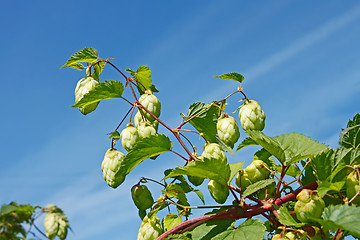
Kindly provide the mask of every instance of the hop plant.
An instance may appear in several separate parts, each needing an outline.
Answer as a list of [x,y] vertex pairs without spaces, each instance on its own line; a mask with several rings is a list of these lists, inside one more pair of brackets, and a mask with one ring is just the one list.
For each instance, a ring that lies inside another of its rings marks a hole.
[[206,144],[203,152],[201,156],[204,158],[213,159],[215,159],[221,161],[227,161],[227,158],[225,154],[222,150],[220,146],[216,143],[208,143],[210,144]]
[[137,129],[134,127],[132,123],[129,123],[125,129],[121,132],[120,137],[122,141],[122,145],[127,151],[131,151],[131,150],[135,145],[139,137]]
[[[92,77],[90,76],[86,76],[88,77],[83,78],[80,80],[78,82],[75,89],[75,102],[78,103],[84,96],[86,94],[95,89],[98,84],[99,86],[99,82]],[[94,102],[96,103],[92,103],[83,107],[79,107],[79,110],[85,115],[95,110],[97,107],[99,103],[100,102]]]
[[156,120],[155,120],[152,122],[148,121],[145,117],[145,119],[143,119],[140,112],[139,111],[135,114],[134,119],[134,123],[135,127],[137,127],[138,128],[141,122],[145,121],[144,120],[149,122],[153,128],[157,131],[159,124],[160,123]]
[[[139,99],[140,104],[144,106],[147,109],[153,114],[157,117],[161,116],[160,115],[161,108],[161,104],[158,98],[154,95],[153,94],[151,90],[146,90],[145,92]],[[152,122],[156,119],[144,110],[141,110],[146,118],[151,122]]]
[[125,175],[119,171],[120,168],[123,160],[126,156],[124,154],[116,150],[116,149],[111,148],[106,151],[104,159],[102,162],[101,167],[102,173],[103,171],[103,176],[108,185],[113,188],[117,188],[125,179]]
[[151,193],[148,188],[144,185],[138,185],[135,185],[131,188],[132,198],[134,202],[134,203],[139,210],[145,210],[149,208],[153,205],[154,201],[154,200]]
[[242,127],[245,131],[250,130],[257,130],[261,131],[264,129],[265,125],[265,114],[261,108],[260,104],[254,100],[248,100],[248,101],[244,103],[239,112],[239,116]]
[[233,116],[227,116],[219,118],[217,124],[217,133],[219,137],[224,143],[232,148],[234,147],[234,145],[238,140],[240,136],[239,128],[235,118],[231,117]]
[[68,222],[67,218],[61,209],[56,206],[52,204],[48,204],[45,209],[48,213],[45,218],[44,221],[44,226],[46,234],[46,235],[49,239],[53,239],[57,236],[62,240],[66,238],[69,226],[69,222]]
[[294,209],[297,217],[300,221],[305,222],[310,222],[312,221],[308,218],[307,214],[309,214],[314,217],[317,218],[321,217],[323,211],[325,207],[325,203],[316,193],[316,191],[311,190],[307,189],[303,189],[297,196],[296,199],[298,200],[295,204]]
[[155,215],[154,215],[149,218],[149,216],[145,216],[143,219],[142,223],[141,223],[137,238],[137,240],[154,240],[161,235],[163,231],[161,227],[161,224],[159,218]]
[[156,129],[147,121],[141,121],[138,126],[137,128],[139,137],[140,139],[147,138],[149,137],[157,134],[156,131]]
[[229,188],[226,186],[214,180],[210,180],[208,184],[208,189],[210,193],[213,198],[217,203],[222,204],[225,202],[228,197],[229,193]]

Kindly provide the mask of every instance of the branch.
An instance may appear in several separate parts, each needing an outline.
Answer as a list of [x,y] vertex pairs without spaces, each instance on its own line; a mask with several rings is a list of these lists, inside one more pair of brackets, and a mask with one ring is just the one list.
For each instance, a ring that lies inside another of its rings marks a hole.
[[273,204],[277,205],[281,205],[292,200],[296,198],[297,194],[303,189],[310,189],[315,190],[318,186],[316,182],[314,182],[303,187],[293,192],[275,200],[276,201],[272,204],[268,202],[264,205],[259,207],[255,209],[244,212],[241,208],[235,207],[231,208],[227,211],[211,214],[202,216],[192,219],[186,221],[178,225],[159,236],[156,240],[161,240],[166,238],[173,234],[178,233],[183,230],[189,230],[193,227],[197,226],[201,221],[201,223],[212,220],[238,219],[243,218],[250,218],[257,215],[265,213],[265,212],[274,210]]

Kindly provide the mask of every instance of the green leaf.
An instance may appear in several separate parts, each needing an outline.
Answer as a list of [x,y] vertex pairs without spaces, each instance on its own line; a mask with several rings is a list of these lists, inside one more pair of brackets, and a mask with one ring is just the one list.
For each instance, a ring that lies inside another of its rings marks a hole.
[[257,144],[254,140],[249,137],[245,138],[238,146],[236,152],[237,152],[242,149],[249,146],[253,145],[257,145]]
[[234,72],[230,73],[228,73],[217,76],[214,76],[220,78],[220,79],[224,79],[237,81],[241,83],[245,78],[244,77],[244,76],[238,73]]
[[145,90],[150,89],[151,89],[152,85],[151,72],[150,68],[147,66],[140,66],[136,71],[134,77],[136,80],[138,84],[138,90],[140,94],[143,94]]
[[317,220],[321,225],[330,230],[334,232],[339,228],[349,232],[356,237],[360,237],[360,208],[353,205],[348,205],[342,204],[344,205],[331,205],[326,208],[325,209],[322,216],[323,220]]
[[353,120],[349,120],[348,124],[346,129],[343,129],[340,135],[340,145],[345,146],[343,147],[349,148],[358,149],[360,145],[360,114],[358,113],[354,116]]
[[296,222],[294,218],[291,215],[288,210],[286,206],[282,205],[277,211],[279,216],[279,222],[282,224],[287,226],[300,227],[304,225],[306,224],[304,223],[300,223]]
[[[286,175],[288,175],[292,177],[297,178],[297,177],[301,172],[301,171],[298,166],[294,165],[291,165],[287,168]],[[277,170],[277,172],[281,173],[281,166],[278,172]]]
[[266,228],[264,224],[262,223],[257,219],[248,219],[248,220],[239,225],[237,228],[229,229],[219,234],[213,238],[211,239],[214,240],[233,240],[237,239],[248,240],[263,240],[265,233]]
[[83,62],[93,63],[97,61],[98,57],[98,52],[96,49],[92,48],[85,48],[72,55],[67,61],[61,68],[63,68],[67,66],[72,66],[74,63]]
[[181,217],[180,217],[175,214],[169,214],[164,217],[162,222],[164,231],[167,231],[179,224],[183,222],[182,221]]
[[109,135],[108,139],[119,139],[120,137],[120,133],[117,131],[115,131],[108,134]]
[[102,100],[116,98],[121,98],[124,90],[124,87],[122,83],[118,81],[114,80],[109,81],[107,79],[105,82],[101,82],[96,88],[89,92],[90,93],[85,94],[83,98],[75,104],[70,107],[83,107],[90,104],[101,101]]
[[314,173],[314,174],[317,178],[318,181],[325,181],[330,175],[333,171],[336,166],[336,153],[335,151],[331,149],[332,150],[325,151],[315,156],[311,161],[311,165],[313,169]]
[[73,68],[79,70],[81,70],[85,68],[83,64],[81,63],[74,63],[70,65],[67,67]]
[[340,192],[342,188],[345,184],[345,181],[333,183],[325,181],[323,182],[321,182],[318,187],[317,190],[318,195],[322,198],[326,195],[327,192],[332,191]]
[[17,206],[5,204],[4,203],[1,207],[0,214],[0,216],[2,216],[7,214],[17,209]]
[[166,187],[166,191],[163,191],[163,193],[167,195],[169,197],[173,197],[180,200],[181,203],[186,203],[187,201],[186,194],[185,196],[185,191],[180,184],[174,183],[176,184],[170,184]]
[[229,229],[234,229],[234,223],[236,223],[232,220],[217,220],[215,221],[209,221],[202,224],[196,227],[192,230],[190,232],[191,235],[191,239],[205,240],[209,239],[213,239],[219,234]]
[[232,180],[240,170],[243,166],[243,162],[240,162],[236,163],[230,164],[231,175],[230,175],[228,183],[230,183]]
[[225,185],[226,186],[231,174],[230,165],[224,161],[220,161],[213,159],[206,159],[194,161],[189,162],[189,164],[184,167],[177,167],[168,175],[163,179],[165,179],[182,175],[187,175],[199,177],[206,178],[217,181]]
[[243,193],[243,197],[249,196],[250,195],[270,185],[277,180],[273,179],[264,179],[266,180],[261,180],[256,182],[253,184],[249,185]]
[[103,70],[105,66],[106,65],[102,62],[100,62],[96,63],[93,67],[93,72],[91,76],[95,78],[95,79],[99,79],[99,77]]
[[126,157],[124,159],[121,167],[119,171],[121,171],[125,175],[129,174],[136,166],[146,159],[172,150],[172,143],[169,138],[164,135],[154,135],[147,138],[145,138],[138,142],[131,151],[127,153]]
[[259,131],[252,130],[248,130],[247,133],[250,138],[254,140],[257,144],[261,146],[266,150],[272,155],[276,157],[279,161],[283,162],[286,160],[285,153],[285,152],[276,138],[273,138],[266,136],[263,132]]
[[203,134],[203,135],[209,142],[213,143],[217,143],[221,146],[223,151],[231,152],[229,153],[233,154],[232,149],[225,144],[218,138],[217,133],[217,120],[219,117],[219,112],[217,107],[211,104],[207,104],[199,102],[192,104],[189,108],[187,115],[181,114],[182,117],[186,120],[191,119],[190,124],[198,131]]
[[269,137],[260,131],[247,130],[247,133],[249,137],[253,139],[256,143],[260,145],[279,160],[281,162],[287,165],[297,162],[303,159],[312,157],[324,150],[327,149],[327,145],[321,144],[301,134],[296,133],[292,133],[280,135],[275,137]]
[[254,154],[254,160],[261,160],[267,164],[267,166],[271,168],[276,170],[278,166],[275,161],[271,154],[266,150],[263,148],[262,148]]
[[203,194],[200,190],[194,189],[196,190],[193,190],[197,195],[203,203],[205,206],[205,202]]
[[129,68],[128,68],[124,71],[128,72],[133,76],[134,76],[136,72],[133,70]]

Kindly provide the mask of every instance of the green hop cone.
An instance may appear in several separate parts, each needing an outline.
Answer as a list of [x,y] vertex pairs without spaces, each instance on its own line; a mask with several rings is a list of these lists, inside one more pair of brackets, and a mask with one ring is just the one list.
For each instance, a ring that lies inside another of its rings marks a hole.
[[137,128],[139,137],[140,139],[147,138],[149,137],[157,134],[156,131],[156,129],[147,121],[141,121],[138,126]]
[[129,123],[125,129],[121,132],[120,137],[122,141],[122,145],[127,151],[131,151],[131,150],[135,145],[139,138],[138,132],[136,128],[134,127],[132,123]]
[[59,230],[59,224],[57,215],[54,213],[48,213],[45,218],[44,221],[44,226],[46,235],[49,239],[53,239],[56,237],[57,233]]
[[[84,96],[84,95],[88,93],[94,89],[99,85],[99,82],[93,78],[89,76],[79,80],[75,89],[75,103],[78,103]],[[100,102],[97,102],[90,104],[83,107],[79,107],[79,109],[81,112],[81,113],[85,115],[95,110],[97,107],[99,103]]]
[[159,218],[155,215],[154,215],[150,218],[147,216],[144,217],[142,222],[138,233],[137,240],[154,240],[162,234],[163,232]]
[[46,235],[49,239],[53,239],[57,236],[62,240],[66,238],[69,226],[69,223],[66,216],[60,208],[53,204],[48,204],[44,210],[46,212],[48,212],[44,220],[44,226],[46,234]]
[[125,157],[125,155],[115,149],[108,149],[106,153],[103,161],[101,165],[101,169],[103,173],[103,176],[108,185],[113,188],[117,188],[125,179],[125,176],[120,170],[122,162]]
[[235,118],[234,118],[230,116],[225,116],[227,117],[220,117],[217,122],[217,134],[220,139],[221,140],[228,146],[232,147],[233,149],[234,145],[238,140],[240,136],[239,128]]
[[[146,90],[145,92],[139,99],[140,104],[150,111],[151,113],[157,117],[161,116],[160,115],[161,108],[161,104],[157,97],[154,95],[153,94],[151,90]],[[149,113],[142,109],[143,110],[141,110],[146,118],[151,122],[152,122],[156,119],[154,117],[149,114]]]
[[250,181],[248,176],[245,170],[243,169],[242,168],[236,176],[235,182],[238,187],[240,187],[242,192],[244,192],[248,186],[252,184],[252,182]]
[[241,108],[239,112],[239,116],[242,127],[245,131],[250,130],[257,130],[261,131],[264,129],[265,125],[265,114],[261,108],[260,104],[257,102],[253,100],[248,100],[250,101],[245,102]]
[[308,213],[309,215],[315,218],[320,218],[325,207],[325,203],[316,193],[316,191],[313,191],[308,189],[304,189],[298,194],[297,199],[298,200],[295,204],[294,210],[298,219],[299,220],[303,222],[311,222],[311,221],[308,217]]
[[187,176],[189,181],[195,186],[198,186],[202,184],[204,180],[205,179],[201,177],[191,176],[189,175]]
[[270,239],[273,240],[288,240],[285,236],[281,236],[281,234],[276,234]]
[[[348,175],[346,181],[346,194],[348,199],[350,200],[358,193],[359,189],[359,181],[356,170],[354,170],[349,174]],[[352,203],[359,204],[360,204],[360,198],[358,195],[353,201]],[[360,166],[356,166],[357,168],[360,167]]]
[[245,173],[246,171],[249,180],[253,183],[254,183],[260,180],[263,180],[269,177],[270,172],[269,172],[267,164],[265,163],[261,160],[254,160],[250,165],[245,168]]
[[222,150],[220,146],[221,145],[219,145],[215,143],[208,143],[210,144],[206,144],[203,152],[201,156],[204,158],[211,159],[215,159],[221,161],[227,161],[227,158],[225,154]]
[[132,198],[136,206],[139,210],[145,210],[153,206],[154,200],[151,194],[151,193],[145,185],[134,185],[131,189]]
[[214,180],[210,180],[208,184],[208,189],[210,193],[213,198],[217,203],[222,204],[225,202],[228,197],[229,193],[229,188],[226,186]]
[[[138,128],[140,123],[144,120],[146,121],[147,119],[145,118],[143,119],[140,112],[139,111],[135,114],[134,119],[134,123],[135,127],[137,127]],[[152,122],[149,121],[149,122],[154,129],[155,127],[156,132],[157,131],[159,124],[160,123],[156,120],[155,120]]]

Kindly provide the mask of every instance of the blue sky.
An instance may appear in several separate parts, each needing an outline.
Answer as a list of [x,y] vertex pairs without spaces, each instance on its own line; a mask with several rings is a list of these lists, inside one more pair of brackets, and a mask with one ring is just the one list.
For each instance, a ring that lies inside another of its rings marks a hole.
[[[237,88],[236,82],[218,79],[213,76],[229,72],[239,72],[245,76],[243,87],[249,98],[259,101],[267,115],[265,133],[271,136],[295,131],[336,147],[340,130],[359,111],[360,91],[360,3],[356,1],[298,1],[213,1],[85,1],[18,1],[2,0],[0,15],[1,36],[0,40],[1,52],[0,66],[2,82],[1,107],[0,203],[6,203],[13,200],[45,206],[49,202],[60,206],[68,216],[74,232],[69,234],[69,239],[135,239],[140,223],[136,208],[130,198],[130,188],[142,175],[160,180],[163,169],[179,165],[183,162],[169,153],[155,161],[145,161],[128,176],[126,182],[114,191],[103,182],[100,166],[104,153],[111,144],[106,135],[115,128],[128,107],[123,101],[115,100],[102,102],[94,113],[84,116],[76,109],[69,107],[74,101],[74,89],[78,80],[85,74],[76,70],[60,68],[73,53],[85,47],[95,47],[102,58],[113,57],[115,64],[122,69],[148,65],[152,70],[153,81],[160,91],[157,95],[162,102],[162,119],[174,127],[181,122],[179,112],[185,112],[192,102],[219,100]],[[103,74],[101,80],[123,79],[114,70],[108,69]],[[233,157],[229,156],[229,161],[243,160],[247,165],[252,160],[244,153],[238,153]],[[233,112],[239,104],[240,96],[235,96],[229,103],[227,112]],[[242,131],[241,140],[246,135]]]

